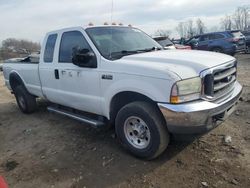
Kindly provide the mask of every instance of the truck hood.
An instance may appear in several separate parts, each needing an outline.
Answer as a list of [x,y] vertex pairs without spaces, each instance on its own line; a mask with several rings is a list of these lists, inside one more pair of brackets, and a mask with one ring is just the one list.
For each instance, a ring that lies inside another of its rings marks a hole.
[[219,53],[203,51],[191,50],[163,50],[159,51],[156,51],[125,56],[119,60],[123,63],[129,64],[133,64],[142,67],[156,69],[164,71],[172,72],[178,75],[182,79],[184,79],[192,77],[199,76],[200,72],[206,69],[214,67],[230,61],[234,61],[236,59],[231,56]]

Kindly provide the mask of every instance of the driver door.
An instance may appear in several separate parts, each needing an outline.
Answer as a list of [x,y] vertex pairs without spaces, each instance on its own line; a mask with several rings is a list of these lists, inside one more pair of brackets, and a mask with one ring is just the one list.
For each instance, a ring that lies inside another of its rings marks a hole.
[[[59,47],[59,55],[58,60],[55,64],[55,69],[54,71],[57,82],[58,95],[52,100],[55,101],[59,104],[77,109],[88,112],[100,114],[100,88],[99,75],[96,67],[91,68],[89,67],[80,67],[72,63],[73,56],[75,49],[84,49],[94,53],[81,31],[70,31],[62,33],[61,40]],[[95,56],[95,62],[97,59]]]

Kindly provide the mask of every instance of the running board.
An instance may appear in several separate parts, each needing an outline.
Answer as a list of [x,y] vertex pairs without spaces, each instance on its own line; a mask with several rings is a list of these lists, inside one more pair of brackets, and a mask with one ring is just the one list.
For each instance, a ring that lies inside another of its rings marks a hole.
[[50,106],[46,108],[48,109],[47,110],[51,112],[57,113],[71,118],[82,122],[85,123],[86,123],[94,127],[100,127],[105,125],[103,121],[92,119],[88,117],[70,112],[69,111],[54,107]]

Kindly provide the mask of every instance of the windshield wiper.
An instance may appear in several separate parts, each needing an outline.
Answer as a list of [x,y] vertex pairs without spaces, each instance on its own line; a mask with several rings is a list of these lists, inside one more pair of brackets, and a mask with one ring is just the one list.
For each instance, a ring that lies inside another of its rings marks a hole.
[[153,48],[148,48],[135,50],[127,51],[129,50],[124,50],[116,52],[112,52],[110,55],[111,60],[112,59],[116,59],[124,57],[123,56],[135,54],[140,53],[154,51],[158,50],[162,50],[162,48],[156,47],[151,47]]
[[151,47],[153,48],[150,48],[140,49],[136,51],[143,52],[149,52],[154,51],[161,50],[164,48],[156,47]]
[[118,59],[124,56],[129,55],[130,55],[143,52],[144,51],[138,50],[129,51],[125,50],[121,50],[123,51],[112,52],[110,55],[110,58],[113,59]]

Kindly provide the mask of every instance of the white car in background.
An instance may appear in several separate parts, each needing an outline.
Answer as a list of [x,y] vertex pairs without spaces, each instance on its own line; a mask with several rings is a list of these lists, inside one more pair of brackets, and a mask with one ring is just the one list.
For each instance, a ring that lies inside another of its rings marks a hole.
[[152,38],[159,43],[164,49],[169,50],[177,49],[180,50],[191,50],[191,47],[187,45],[175,44],[167,37],[163,36],[156,36]]

